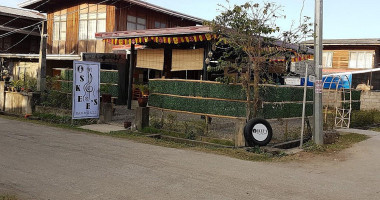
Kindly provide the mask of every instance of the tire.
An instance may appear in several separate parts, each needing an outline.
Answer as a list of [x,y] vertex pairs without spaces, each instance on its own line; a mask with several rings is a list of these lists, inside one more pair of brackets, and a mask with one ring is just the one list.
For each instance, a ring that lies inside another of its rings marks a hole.
[[249,121],[248,122],[244,128],[244,135],[246,140],[246,144],[251,147],[254,146],[265,146],[271,141],[273,133],[272,128],[268,121],[258,118],[256,118]]

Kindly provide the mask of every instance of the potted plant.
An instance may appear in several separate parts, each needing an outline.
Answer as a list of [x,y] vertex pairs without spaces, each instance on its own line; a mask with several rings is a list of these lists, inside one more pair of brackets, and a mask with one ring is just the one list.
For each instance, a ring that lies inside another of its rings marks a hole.
[[22,86],[23,86],[23,81],[21,80],[14,80],[10,82],[12,83],[11,84],[13,88],[13,91],[16,92],[16,91],[18,92],[20,91]]
[[104,103],[111,103],[112,98],[112,94],[110,93],[110,89],[112,85],[111,83],[104,83],[106,84],[101,84],[100,87],[101,96],[103,104]]
[[134,86],[138,89],[139,89],[139,90],[141,94],[138,99],[138,103],[140,107],[146,107],[148,102],[149,90],[149,89],[148,85],[144,84],[138,84]]

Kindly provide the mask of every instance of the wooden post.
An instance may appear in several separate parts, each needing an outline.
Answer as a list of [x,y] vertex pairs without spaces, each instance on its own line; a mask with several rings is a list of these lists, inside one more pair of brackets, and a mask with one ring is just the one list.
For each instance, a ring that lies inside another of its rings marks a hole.
[[244,120],[238,120],[240,119],[236,120],[236,124],[235,137],[235,147],[243,147],[247,145],[245,145],[244,128],[246,123],[244,118]]
[[42,22],[41,31],[40,51],[39,54],[39,61],[37,77],[37,91],[44,91],[46,87],[46,37],[44,34],[45,25],[44,27],[45,22]]
[[130,57],[129,75],[129,79],[128,80],[129,82],[128,87],[128,91],[127,108],[130,109],[131,109],[132,101],[132,91],[133,77],[134,65],[135,61],[134,57],[135,51],[135,44],[131,44]]

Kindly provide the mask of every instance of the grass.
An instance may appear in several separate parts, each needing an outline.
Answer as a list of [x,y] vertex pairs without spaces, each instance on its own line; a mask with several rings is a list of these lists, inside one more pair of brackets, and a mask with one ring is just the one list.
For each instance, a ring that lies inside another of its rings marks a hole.
[[380,127],[375,127],[377,128],[372,128],[369,130],[380,132]]
[[12,195],[1,195],[0,193],[0,200],[17,200],[16,196]]
[[318,154],[326,152],[327,153],[338,152],[348,148],[352,147],[353,144],[358,143],[365,140],[369,138],[368,136],[354,133],[350,133],[348,134],[340,135],[337,139],[335,143],[331,144],[322,145],[318,145],[312,142],[309,142],[305,143],[303,147],[306,152],[316,153]]

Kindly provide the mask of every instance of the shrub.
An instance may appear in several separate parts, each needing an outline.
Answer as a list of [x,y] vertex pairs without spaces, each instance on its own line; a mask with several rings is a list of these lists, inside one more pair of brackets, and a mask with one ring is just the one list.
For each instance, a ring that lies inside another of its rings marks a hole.
[[375,111],[353,111],[351,117],[351,127],[362,127],[369,126],[375,124],[375,115],[377,116],[376,119],[380,119],[378,116],[380,115],[379,112]]

